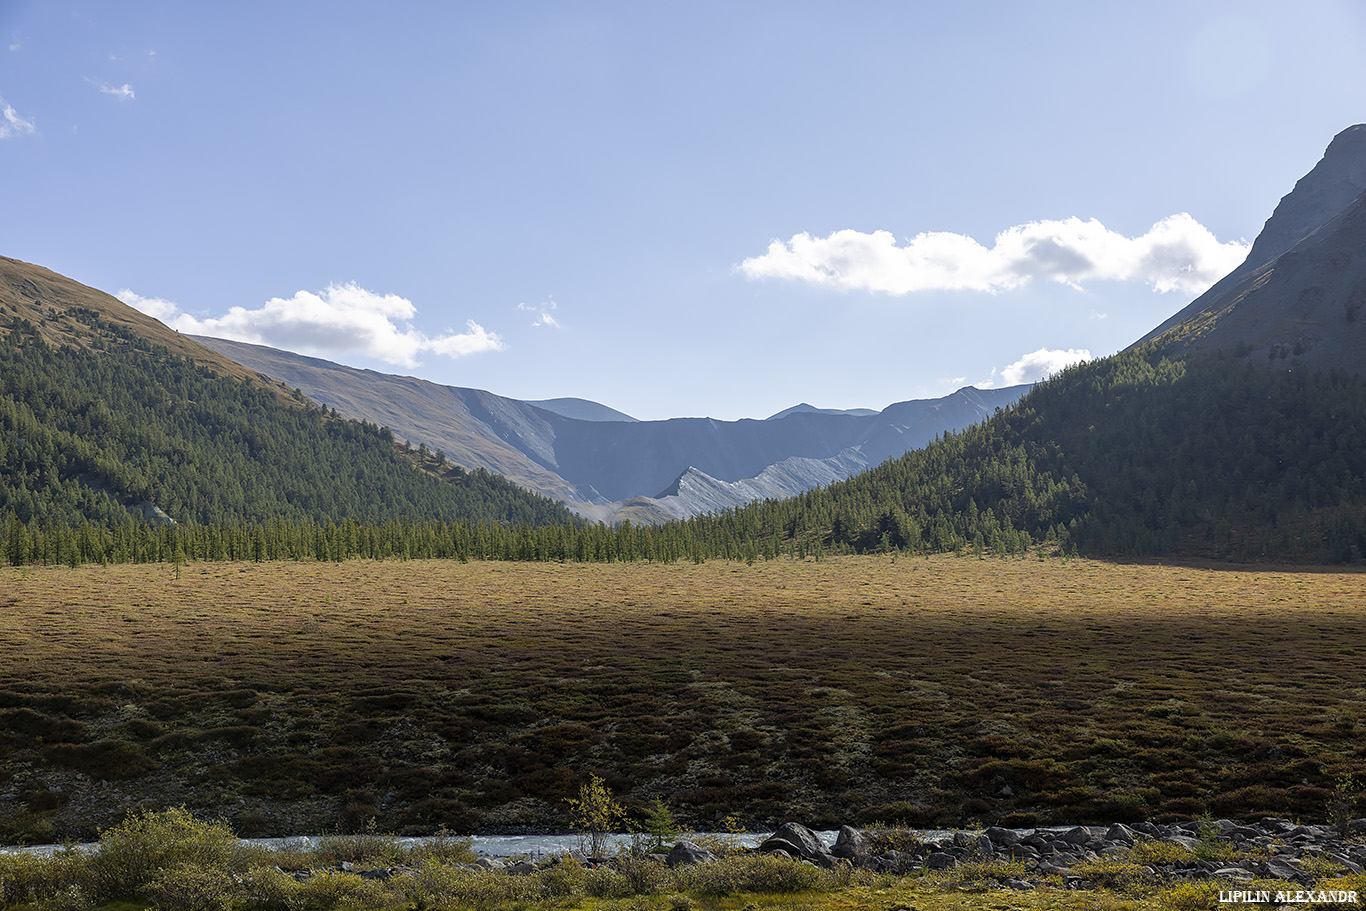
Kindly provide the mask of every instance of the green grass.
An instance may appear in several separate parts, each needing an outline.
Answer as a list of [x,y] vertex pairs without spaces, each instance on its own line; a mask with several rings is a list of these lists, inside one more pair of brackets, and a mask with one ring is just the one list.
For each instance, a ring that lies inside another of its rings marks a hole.
[[594,565],[422,562],[187,565],[177,578],[171,566],[0,569],[0,796],[0,842],[88,837],[133,807],[186,805],[251,835],[362,831],[369,819],[388,832],[473,831],[479,827],[568,827],[567,799],[595,773],[640,820],[660,797],[685,827],[708,828],[730,813],[754,830],[792,819],[818,826],[880,822],[930,826],[1276,815],[1324,820],[1335,778],[1359,769],[1366,747],[1357,719],[1366,717],[1366,692],[1358,676],[1366,625],[1360,574],[1025,560],[865,557],[808,562]]

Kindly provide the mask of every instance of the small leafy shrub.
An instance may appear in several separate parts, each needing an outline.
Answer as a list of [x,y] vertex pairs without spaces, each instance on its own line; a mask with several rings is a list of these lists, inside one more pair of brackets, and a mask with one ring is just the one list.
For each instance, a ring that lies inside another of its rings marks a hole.
[[237,879],[237,891],[245,906],[256,911],[291,911],[291,901],[299,890],[300,885],[294,878],[274,867],[259,867],[241,874]]
[[535,877],[547,897],[569,897],[582,894],[587,872],[575,857],[567,857],[561,862],[536,873]]
[[1101,856],[1093,860],[1082,861],[1070,867],[1072,873],[1097,886],[1124,893],[1140,893],[1153,885],[1151,876],[1145,867],[1122,854]]
[[619,871],[609,866],[603,865],[584,871],[583,887],[586,894],[596,898],[623,898],[633,894],[631,882]]
[[1162,907],[1171,911],[1212,911],[1220,907],[1219,899],[1220,883],[1207,881],[1183,882],[1160,894],[1159,900]]
[[772,893],[787,893],[809,891],[826,888],[833,884],[833,878],[821,869],[806,863],[777,855],[754,855],[723,858],[713,863],[699,864],[676,870],[674,874],[676,884],[682,891],[708,895],[725,895],[747,892]]
[[202,869],[240,870],[264,864],[267,852],[240,843],[223,822],[204,822],[196,819],[183,807],[165,811],[141,813],[102,833],[98,848],[90,860],[98,885],[98,894],[106,898],[130,898],[140,896],[145,888],[164,870],[186,864]]
[[353,873],[337,871],[325,871],[317,873],[300,883],[299,887],[287,901],[288,911],[332,911],[343,908],[350,909],[385,908],[391,903],[382,884],[363,878]]
[[689,840],[720,858],[737,856],[747,850],[739,836],[746,834],[747,830],[735,815],[728,815],[722,821],[719,832],[702,835],[693,834],[688,836]]
[[1353,874],[1330,880],[1321,881],[1314,885],[1315,889],[1345,893],[1355,892],[1357,897],[1357,903],[1349,903],[1343,902],[1328,904],[1320,904],[1313,906],[1322,909],[1352,909],[1358,911],[1361,907],[1360,903],[1366,895],[1366,874]]
[[1344,775],[1336,778],[1328,803],[1328,811],[1329,821],[1340,837],[1345,838],[1350,834],[1350,826],[1354,813],[1354,806],[1359,795],[1359,788],[1351,775]]
[[464,909],[500,908],[515,904],[533,902],[542,898],[544,888],[539,874],[535,877],[513,876],[491,871],[465,869],[438,861],[427,861],[416,871],[393,883],[404,898],[412,903],[441,908],[449,906]]
[[1300,872],[1316,882],[1342,874],[1347,872],[1347,868],[1330,857],[1319,855],[1311,855],[1302,858],[1297,865]]
[[663,890],[667,878],[668,868],[663,864],[647,856],[630,853],[623,853],[616,858],[614,864],[616,869],[626,881],[632,894],[643,895],[654,894]]
[[46,857],[30,854],[0,854],[0,907],[19,901],[30,901],[54,898],[64,891],[73,888],[88,893],[92,886],[90,873],[85,858],[74,851],[65,851]]
[[963,862],[952,868],[933,874],[931,878],[934,882],[950,887],[965,888],[988,888],[997,886],[1009,879],[1017,879],[1027,875],[1023,862],[1006,860],[999,858],[991,858],[977,861]]
[[1138,865],[1188,864],[1197,860],[1195,852],[1176,843],[1158,840],[1144,840],[1136,843],[1129,851],[1129,860]]
[[440,860],[449,863],[474,863],[479,857],[473,849],[473,843],[470,838],[457,836],[442,828],[434,835],[428,837],[408,850],[409,862],[420,862],[426,860]]
[[891,827],[878,826],[876,825],[864,833],[868,853],[875,856],[891,851],[911,852],[922,846],[922,840],[917,832],[909,828],[899,826]]
[[373,817],[367,821],[363,831],[354,834],[331,836],[323,840],[317,852],[319,862],[323,865],[337,865],[343,862],[358,864],[394,865],[405,859],[405,852],[396,837],[378,833]]
[[627,823],[627,812],[615,799],[602,778],[591,774],[589,782],[581,786],[578,797],[567,800],[571,818],[571,828],[584,834],[588,840],[588,850],[591,856],[601,856],[606,844],[606,835]]
[[221,868],[201,867],[191,864],[180,864],[161,871],[148,885],[144,891],[153,908],[157,911],[227,911],[231,908],[234,883],[233,876]]

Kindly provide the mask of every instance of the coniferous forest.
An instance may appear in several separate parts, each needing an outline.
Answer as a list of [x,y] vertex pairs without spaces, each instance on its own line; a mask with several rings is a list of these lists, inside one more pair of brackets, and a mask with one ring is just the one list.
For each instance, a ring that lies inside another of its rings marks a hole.
[[454,484],[420,472],[396,446],[389,430],[335,416],[300,402],[289,404],[263,385],[222,377],[86,310],[70,309],[68,316],[87,324],[90,346],[49,344],[28,321],[18,321],[0,341],[0,512],[12,524],[48,531],[86,528],[85,535],[127,533],[136,523],[128,507],[153,503],[184,528],[251,526],[271,521],[295,525],[347,521],[371,524],[433,520],[538,524],[570,522],[566,509],[485,472],[457,473]]
[[[1181,555],[1250,560],[1354,563],[1366,552],[1366,381],[1346,374],[1264,369],[1224,356],[1169,359],[1152,350],[1128,352],[1068,369],[986,422],[839,483],[792,498],[658,526],[603,526],[576,520],[562,507],[482,471],[449,470],[444,481],[418,470],[387,429],[344,419],[302,402],[287,404],[262,386],[218,375],[86,310],[72,308],[68,317],[86,323],[90,345],[52,345],[21,321],[0,342],[0,521],[4,522],[3,556],[9,563],[223,559],[455,558],[555,561],[766,559],[844,553],[973,551],[1009,557],[1042,544],[1065,553],[1127,557]],[[129,506],[152,502],[176,521],[153,527]]]

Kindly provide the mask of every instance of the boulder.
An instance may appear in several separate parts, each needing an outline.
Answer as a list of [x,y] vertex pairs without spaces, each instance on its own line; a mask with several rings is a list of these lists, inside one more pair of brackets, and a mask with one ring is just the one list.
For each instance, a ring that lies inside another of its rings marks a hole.
[[926,869],[933,870],[937,870],[952,869],[958,865],[958,859],[954,856],[945,852],[937,852],[931,854],[926,858],[925,865]]
[[840,828],[835,843],[830,852],[835,857],[851,860],[856,860],[862,857],[866,851],[866,840],[860,831],[850,826],[846,825]]
[[677,843],[667,855],[666,862],[670,868],[700,863],[708,863],[717,859],[710,851],[688,840],[684,840]]
[[983,834],[996,846],[1007,847],[1019,844],[1020,840],[1019,834],[1010,829],[994,826],[986,829]]
[[759,846],[758,850],[766,854],[776,850],[782,850],[823,867],[830,868],[836,864],[836,858],[815,833],[806,826],[790,822],[784,824],[768,839]]

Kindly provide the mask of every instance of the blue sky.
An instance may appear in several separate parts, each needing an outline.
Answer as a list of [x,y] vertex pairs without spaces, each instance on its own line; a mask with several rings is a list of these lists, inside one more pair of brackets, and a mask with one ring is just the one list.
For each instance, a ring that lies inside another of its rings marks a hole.
[[689,415],[760,418],[803,400],[822,407],[868,407],[1034,377],[1075,357],[1108,355],[1143,335],[1239,260],[1271,211],[1341,129],[1366,119],[1366,7],[1357,2],[1039,3],[327,3],[0,2],[0,254],[40,264],[110,292],[184,330],[242,338],[352,364],[530,399],[580,395],[647,419]]

